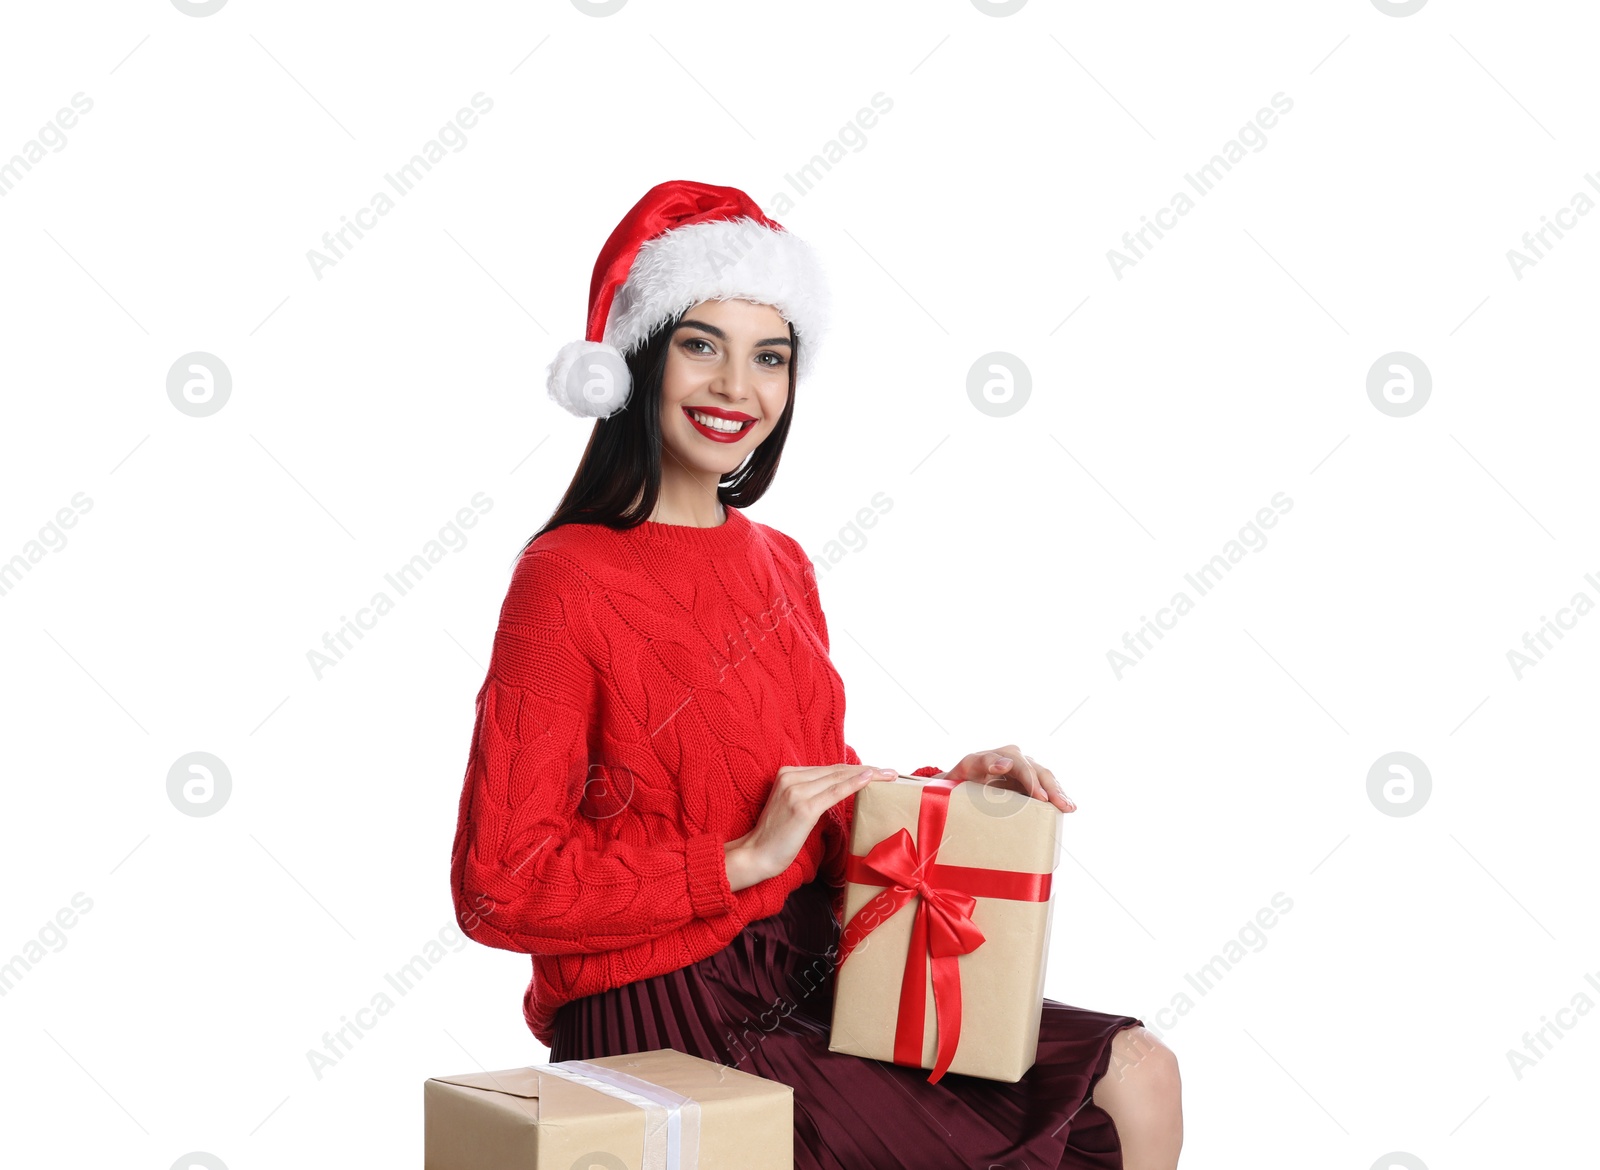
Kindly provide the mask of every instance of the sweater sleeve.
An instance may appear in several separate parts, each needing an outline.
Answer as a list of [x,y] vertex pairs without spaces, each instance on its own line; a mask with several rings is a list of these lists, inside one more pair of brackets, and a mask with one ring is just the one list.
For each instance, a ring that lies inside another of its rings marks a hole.
[[589,586],[581,570],[559,557],[532,551],[520,559],[501,612],[488,672],[476,700],[476,717],[452,854],[451,876],[457,920],[467,936],[492,947],[532,954],[557,955],[603,953],[673,933],[693,919],[726,915],[737,905],[727,877],[723,842],[713,834],[689,832],[682,840],[600,841],[597,818],[578,811],[591,777],[590,730],[596,694],[596,667],[581,642],[588,624]]

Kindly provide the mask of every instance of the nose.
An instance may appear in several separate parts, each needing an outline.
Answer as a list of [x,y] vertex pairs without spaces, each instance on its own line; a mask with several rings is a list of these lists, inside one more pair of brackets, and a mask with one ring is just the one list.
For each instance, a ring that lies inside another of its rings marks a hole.
[[736,364],[730,368],[726,366],[713,377],[710,387],[712,391],[719,394],[731,403],[745,403],[753,398],[755,386],[754,374],[740,364]]

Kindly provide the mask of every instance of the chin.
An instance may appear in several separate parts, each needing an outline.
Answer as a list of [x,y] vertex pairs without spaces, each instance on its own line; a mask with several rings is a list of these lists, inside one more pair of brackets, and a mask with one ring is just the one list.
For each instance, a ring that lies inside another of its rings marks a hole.
[[739,467],[747,453],[742,450],[736,453],[731,451],[718,458],[715,453],[695,452],[693,457],[686,457],[684,449],[680,447],[672,453],[683,465],[703,473],[714,473],[724,477]]

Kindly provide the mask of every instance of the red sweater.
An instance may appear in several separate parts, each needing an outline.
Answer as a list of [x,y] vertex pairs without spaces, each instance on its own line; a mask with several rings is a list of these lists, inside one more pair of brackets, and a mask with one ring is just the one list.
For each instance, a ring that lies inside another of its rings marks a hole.
[[788,870],[741,890],[730,890],[723,844],[753,829],[780,767],[861,763],[843,737],[846,696],[829,657],[828,633],[811,561],[794,539],[727,506],[724,525],[702,528],[648,522],[625,532],[593,524],[568,524],[539,536],[514,568],[481,689],[452,853],[451,878],[457,921],[479,943],[532,955],[532,978],[524,999],[524,1019],[539,1042],[550,1045],[555,1009],[569,1000],[690,965],[725,948],[747,923],[777,913],[790,891],[820,875],[833,887],[839,912],[853,795],[825,812]]

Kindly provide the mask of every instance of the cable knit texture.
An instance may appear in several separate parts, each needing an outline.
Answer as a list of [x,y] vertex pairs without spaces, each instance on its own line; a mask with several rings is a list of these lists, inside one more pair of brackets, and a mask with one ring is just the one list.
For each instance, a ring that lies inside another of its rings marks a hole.
[[829,657],[828,632],[812,563],[794,539],[727,506],[725,523],[710,529],[650,522],[622,532],[597,524],[569,524],[543,534],[519,557],[503,604],[486,677],[476,698],[476,716],[452,854],[451,877],[457,921],[477,942],[533,956],[523,1016],[538,1041],[549,1046],[555,1009],[573,999],[687,966],[724,949],[749,922],[778,913],[791,890],[821,874],[840,912],[853,795],[826,811],[788,870],[736,892],[729,886],[723,844],[752,830],[781,767],[862,763],[843,737],[845,691]]

